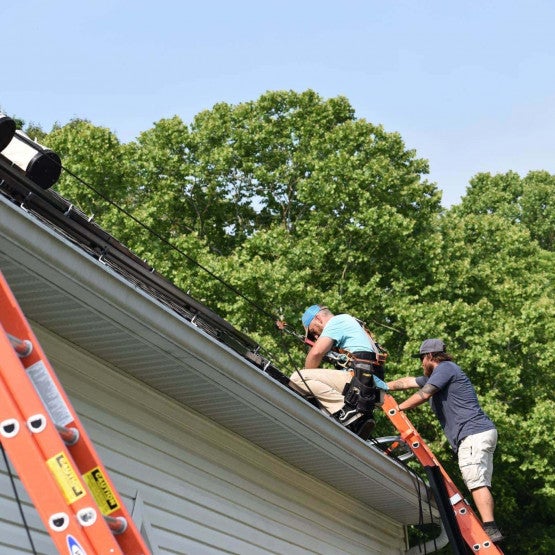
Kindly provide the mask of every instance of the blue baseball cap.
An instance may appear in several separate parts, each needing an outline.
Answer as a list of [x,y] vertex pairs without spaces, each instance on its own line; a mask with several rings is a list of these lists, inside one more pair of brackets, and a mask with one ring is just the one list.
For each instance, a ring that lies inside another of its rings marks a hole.
[[320,305],[316,304],[307,308],[304,313],[301,319],[302,323],[305,328],[308,328],[310,324],[316,315],[322,308]]

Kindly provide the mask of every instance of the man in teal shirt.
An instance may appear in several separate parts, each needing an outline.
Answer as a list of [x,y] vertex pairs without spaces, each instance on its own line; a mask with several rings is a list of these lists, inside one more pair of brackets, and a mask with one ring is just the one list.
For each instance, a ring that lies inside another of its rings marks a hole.
[[319,367],[327,353],[335,349],[346,351],[352,359],[366,364],[371,371],[381,376],[375,376],[373,385],[387,389],[381,379],[384,369],[374,364],[378,348],[372,338],[355,318],[347,314],[335,315],[325,306],[313,305],[303,313],[302,321],[307,337],[315,340],[305,360],[304,369],[293,373],[290,379],[292,387],[304,395],[313,395],[326,412],[332,415],[344,425],[348,426],[366,440],[375,424],[371,416],[371,408],[361,411],[356,401],[347,405],[344,393],[352,380],[354,372],[349,369],[341,370],[326,369]]

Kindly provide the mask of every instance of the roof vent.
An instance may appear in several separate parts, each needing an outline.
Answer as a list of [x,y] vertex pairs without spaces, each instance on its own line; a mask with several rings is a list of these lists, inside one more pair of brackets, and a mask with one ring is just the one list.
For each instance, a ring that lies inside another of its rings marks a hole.
[[43,189],[47,189],[56,183],[60,176],[61,170],[61,161],[58,155],[51,150],[30,139],[24,132],[17,130],[13,136],[12,140],[2,151],[2,155],[8,159],[12,164],[22,170],[26,176]]
[[11,118],[0,112],[0,151],[3,151],[13,138],[16,128],[15,121]]

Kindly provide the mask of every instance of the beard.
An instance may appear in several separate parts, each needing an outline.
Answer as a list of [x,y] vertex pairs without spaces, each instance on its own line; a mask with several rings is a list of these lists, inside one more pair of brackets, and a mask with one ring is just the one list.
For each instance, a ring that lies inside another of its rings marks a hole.
[[423,372],[426,377],[430,377],[433,371],[434,367],[435,367],[433,363],[426,361],[423,364]]

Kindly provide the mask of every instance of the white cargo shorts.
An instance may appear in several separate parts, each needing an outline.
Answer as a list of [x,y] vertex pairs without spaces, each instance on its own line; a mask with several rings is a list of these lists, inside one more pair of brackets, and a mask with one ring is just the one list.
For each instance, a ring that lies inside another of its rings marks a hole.
[[491,487],[491,483],[493,471],[493,457],[497,442],[498,434],[496,428],[468,436],[461,441],[458,450],[458,461],[463,479],[468,489],[471,490],[481,487]]

